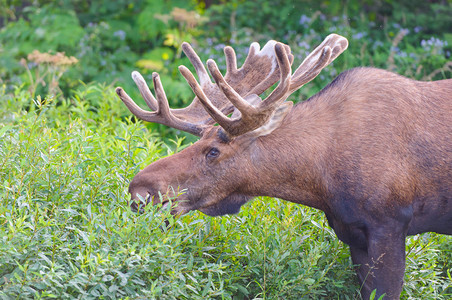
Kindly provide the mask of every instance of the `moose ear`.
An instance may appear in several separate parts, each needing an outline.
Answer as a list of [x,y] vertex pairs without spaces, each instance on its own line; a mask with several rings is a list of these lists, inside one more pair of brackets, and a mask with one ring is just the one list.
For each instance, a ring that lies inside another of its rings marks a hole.
[[267,135],[271,133],[281,125],[284,119],[288,113],[289,113],[293,106],[293,102],[287,101],[289,102],[284,102],[278,107],[270,118],[269,121],[260,127],[252,131],[247,134],[251,137],[257,138],[258,137]]

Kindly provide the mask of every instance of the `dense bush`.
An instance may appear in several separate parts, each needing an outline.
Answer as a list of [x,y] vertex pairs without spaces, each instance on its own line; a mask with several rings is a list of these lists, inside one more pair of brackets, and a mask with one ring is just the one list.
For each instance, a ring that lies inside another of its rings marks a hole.
[[[293,96],[294,100],[307,98],[329,82],[342,71],[355,66],[370,65],[389,69],[416,79],[434,79],[451,78],[452,1],[263,1],[93,1],[89,2],[72,0],[21,2],[0,2],[0,180],[0,298],[161,299],[276,299],[358,299],[359,290],[347,247],[337,239],[321,213],[313,209],[274,199],[260,198],[245,206],[239,215],[211,219],[195,211],[180,218],[174,218],[149,206],[141,216],[131,212],[127,204],[127,185],[139,169],[186,146],[189,139],[178,138],[163,126],[144,124],[133,118],[114,93],[113,86],[121,84],[136,100],[141,98],[130,77],[130,70],[139,69],[148,80],[154,70],[159,72],[171,103],[175,106],[185,106],[193,97],[192,92],[177,73],[177,64],[189,64],[179,48],[182,41],[190,41],[203,60],[212,57],[224,68],[223,46],[230,43],[236,50],[239,61],[243,61],[250,43],[277,39],[290,45],[297,65],[328,33],[335,32],[347,36],[351,47],[315,80]],[[402,299],[449,299],[452,295],[452,237],[428,233],[407,239],[407,269]],[[169,227],[163,222],[169,217]]]

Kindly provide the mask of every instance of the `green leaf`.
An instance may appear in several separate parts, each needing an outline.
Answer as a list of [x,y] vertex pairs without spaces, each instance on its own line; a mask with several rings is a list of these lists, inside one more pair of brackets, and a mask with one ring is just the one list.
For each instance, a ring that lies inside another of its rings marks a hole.
[[376,293],[376,289],[374,289],[371,293],[369,299],[370,300],[374,300],[375,298]]
[[2,123],[2,127],[0,129],[0,137],[3,137],[4,135],[7,131],[12,129],[13,127],[14,129],[13,125],[3,125]]

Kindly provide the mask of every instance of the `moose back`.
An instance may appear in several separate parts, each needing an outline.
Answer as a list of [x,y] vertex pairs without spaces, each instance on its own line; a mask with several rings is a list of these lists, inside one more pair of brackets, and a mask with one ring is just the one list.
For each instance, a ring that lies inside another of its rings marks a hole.
[[[158,74],[152,74],[155,98],[140,74],[134,71],[132,76],[151,111],[142,110],[120,87],[116,92],[132,113],[142,120],[164,124],[199,136],[200,140],[177,154],[156,161],[138,173],[130,183],[131,207],[136,210],[149,202],[167,205],[168,199],[176,197],[172,212],[178,215],[196,209],[212,216],[237,213],[242,205],[257,195],[276,197],[322,210],[339,238],[349,246],[361,285],[363,298],[367,299],[376,288],[376,297],[385,294],[387,299],[398,299],[402,289],[405,266],[405,236],[429,231],[452,235],[452,79],[430,82],[415,81],[383,70],[372,68],[356,68],[342,73],[319,93],[295,106],[286,99],[296,90],[313,79],[348,46],[347,39],[333,33],[307,57],[292,74],[291,68],[293,57],[288,46],[271,40],[262,49],[254,42],[242,67],[238,69],[234,49],[225,47],[227,70],[224,78],[213,60],[207,60],[207,66],[215,84],[210,78],[203,64],[189,44],[183,43],[183,50],[194,66],[199,82],[185,66],[178,68],[196,95],[191,105],[183,109],[170,109]],[[264,99],[259,96],[279,80],[277,87]]]

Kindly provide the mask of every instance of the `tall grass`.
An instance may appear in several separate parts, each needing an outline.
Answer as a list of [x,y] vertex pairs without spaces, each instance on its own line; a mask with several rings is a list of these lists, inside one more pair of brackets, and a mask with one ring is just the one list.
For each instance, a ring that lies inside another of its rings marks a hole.
[[[4,89],[0,90],[0,299],[9,299],[291,299],[359,299],[359,289],[350,260],[347,246],[340,242],[328,226],[322,213],[313,209],[270,198],[259,198],[244,207],[238,215],[213,218],[194,212],[179,218],[173,218],[166,212],[157,213],[156,207],[147,207],[143,214],[132,213],[127,204],[127,187],[129,181],[139,169],[159,158],[174,153],[181,144],[180,140],[167,145],[140,124],[123,117],[124,109],[109,86],[86,85],[80,87],[70,99],[30,99],[26,91],[18,86],[14,94],[5,94]],[[431,233],[409,238],[407,242],[407,269],[402,299],[446,299],[452,296],[451,270],[452,266],[452,238]],[[167,217],[170,221],[168,227],[164,221]]]

